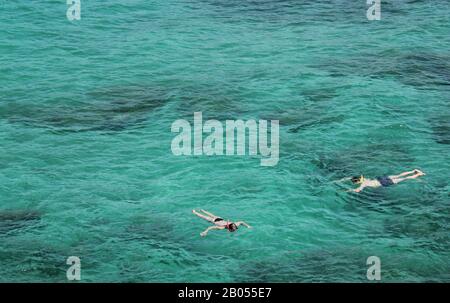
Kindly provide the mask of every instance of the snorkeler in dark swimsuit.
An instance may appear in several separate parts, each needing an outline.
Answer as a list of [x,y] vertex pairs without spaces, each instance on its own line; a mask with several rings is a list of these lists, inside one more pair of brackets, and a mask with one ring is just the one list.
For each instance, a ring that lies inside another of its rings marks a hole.
[[388,176],[383,176],[381,177],[377,177],[376,180],[382,185],[380,186],[386,187],[394,184],[393,180]]
[[423,172],[417,169],[413,169],[415,170],[402,173],[398,175],[386,176],[378,177],[375,179],[365,179],[363,175],[353,177],[347,179],[351,179],[352,183],[361,185],[359,187],[349,191],[360,192],[367,187],[385,187],[393,185],[401,182],[408,179],[414,179],[425,175]]
[[235,223],[230,221],[226,221],[222,218],[215,215],[204,210],[199,210],[203,213],[196,212],[198,211],[193,210],[192,212],[199,217],[208,221],[215,224],[214,225],[207,228],[204,232],[200,233],[202,237],[206,236],[209,231],[212,230],[219,230],[226,229],[231,232],[233,232],[237,230],[240,225],[245,225],[248,229],[252,227],[246,223],[242,221],[237,222]]

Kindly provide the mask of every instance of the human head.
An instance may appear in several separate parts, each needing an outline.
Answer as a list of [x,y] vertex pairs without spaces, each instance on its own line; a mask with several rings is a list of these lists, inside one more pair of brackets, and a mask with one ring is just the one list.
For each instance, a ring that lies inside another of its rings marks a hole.
[[359,184],[363,182],[364,178],[364,176],[362,175],[358,176],[353,176],[351,179],[352,183],[357,184]]
[[231,232],[235,232],[238,228],[236,224],[235,223],[232,223],[228,224],[228,230]]

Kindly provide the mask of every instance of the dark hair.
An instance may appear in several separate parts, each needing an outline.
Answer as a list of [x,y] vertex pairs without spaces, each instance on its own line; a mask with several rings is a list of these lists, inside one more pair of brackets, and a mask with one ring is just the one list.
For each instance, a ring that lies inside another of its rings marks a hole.
[[228,230],[231,232],[233,232],[237,230],[238,228],[236,224],[234,223],[230,223],[228,226]]
[[352,183],[357,183],[361,181],[361,176],[353,176],[351,179]]

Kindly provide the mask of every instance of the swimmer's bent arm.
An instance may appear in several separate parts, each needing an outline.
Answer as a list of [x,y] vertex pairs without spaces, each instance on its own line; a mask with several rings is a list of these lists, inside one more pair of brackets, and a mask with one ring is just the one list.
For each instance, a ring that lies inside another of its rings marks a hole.
[[204,231],[201,233],[199,234],[203,237],[206,236],[209,231],[214,230],[219,230],[224,229],[224,227],[216,226],[211,226],[209,227]]
[[247,227],[247,228],[251,228],[252,227],[243,221],[240,221],[235,224],[238,226],[243,225]]
[[362,191],[366,186],[364,185],[360,185],[358,188],[354,189],[347,190],[347,192],[354,192],[358,193]]
[[354,192],[358,193],[362,191],[366,186],[364,185],[360,185],[359,187],[353,190]]

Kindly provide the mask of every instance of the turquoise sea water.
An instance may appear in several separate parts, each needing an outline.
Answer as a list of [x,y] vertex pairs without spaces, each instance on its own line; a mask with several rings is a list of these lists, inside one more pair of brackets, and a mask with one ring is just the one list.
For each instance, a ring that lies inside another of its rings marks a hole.
[[[0,281],[66,281],[66,258],[80,256],[83,282],[250,282],[366,281],[367,257],[379,256],[382,264],[382,281],[450,281],[449,201],[450,101],[450,7],[447,0],[382,1],[382,20],[369,22],[366,17],[366,1],[223,0],[136,0],[82,1],[81,20],[71,22],[66,19],[66,1],[0,1]],[[280,161],[276,167],[261,167],[259,157],[175,157],[170,150],[172,122],[178,119],[192,120],[194,111],[202,111],[205,119],[280,119]],[[391,187],[352,194],[333,180],[362,173],[369,177],[396,173],[420,167],[428,176]],[[191,214],[192,208],[203,208],[229,219],[245,220],[255,228],[234,233],[216,230],[203,239],[198,234],[209,225]]]

